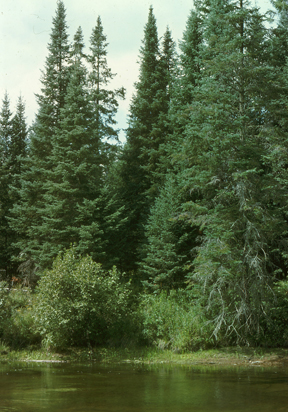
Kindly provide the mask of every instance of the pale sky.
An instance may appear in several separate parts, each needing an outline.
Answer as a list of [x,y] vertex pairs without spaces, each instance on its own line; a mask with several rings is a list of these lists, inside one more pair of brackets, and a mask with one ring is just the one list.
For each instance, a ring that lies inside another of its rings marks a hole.
[[[92,0],[64,0],[69,34],[71,43],[78,26],[82,27],[86,46],[89,47],[89,41],[92,30],[95,26],[98,15],[101,17],[103,28],[109,44],[107,57],[108,65],[117,76],[114,80],[113,87],[126,87],[126,98],[124,102],[120,102],[120,108],[117,118],[119,128],[125,128],[130,101],[133,91],[133,85],[138,80],[139,66],[137,62],[144,29],[148,16],[149,6],[152,5],[157,22],[159,38],[163,35],[168,25],[172,33],[173,39],[178,43],[182,38],[190,11],[193,7],[192,0]],[[57,0],[0,0],[0,104],[7,90],[11,103],[11,110],[14,111],[18,97],[21,93],[26,105],[27,124],[31,125],[38,108],[35,97],[35,93],[39,92],[41,72],[44,67],[46,57],[48,53],[47,49],[56,8]],[[258,0],[257,5],[261,7],[262,11],[266,11],[270,6],[269,0]],[[253,6],[256,1],[252,1]]]

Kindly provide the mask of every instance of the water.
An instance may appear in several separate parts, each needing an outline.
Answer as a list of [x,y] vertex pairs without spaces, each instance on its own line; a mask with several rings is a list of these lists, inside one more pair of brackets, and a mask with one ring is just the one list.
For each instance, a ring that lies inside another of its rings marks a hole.
[[258,367],[250,368],[235,368],[162,365],[158,366],[123,364],[103,366],[99,365],[41,364],[37,363],[12,363],[8,364],[0,364],[0,411],[27,412],[70,412],[74,411],[85,412],[95,411],[108,412],[238,412],[288,412],[288,370],[278,368],[262,369]]

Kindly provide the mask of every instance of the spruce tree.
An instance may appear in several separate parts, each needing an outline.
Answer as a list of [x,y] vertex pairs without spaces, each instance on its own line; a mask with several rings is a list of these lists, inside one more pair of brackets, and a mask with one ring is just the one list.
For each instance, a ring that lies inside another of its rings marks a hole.
[[148,290],[157,291],[164,289],[168,291],[186,287],[186,277],[192,270],[191,266],[192,260],[192,251],[196,244],[196,239],[198,235],[198,228],[191,228],[189,224],[186,220],[181,218],[181,206],[183,203],[183,192],[181,192],[181,183],[177,181],[180,176],[168,175],[165,184],[151,209],[145,228],[145,233],[147,241],[144,247],[146,255],[140,265],[140,269],[144,279],[144,284]]
[[27,157],[28,147],[28,129],[25,116],[25,104],[22,97],[20,96],[17,103],[15,114],[12,119],[12,132],[9,144],[9,169],[10,177],[9,190],[10,206],[7,214],[7,218],[9,225],[9,244],[10,268],[11,272],[16,273],[18,264],[14,258],[19,254],[20,250],[15,245],[20,239],[20,234],[10,226],[11,211],[16,203],[20,200],[19,191],[21,187],[21,178],[23,167]]
[[182,213],[192,225],[198,225],[203,233],[201,245],[195,249],[197,255],[193,263],[195,268],[190,280],[202,286],[200,300],[215,326],[214,333],[217,337],[223,333],[233,339],[244,342],[253,342],[253,336],[261,335],[261,323],[264,322],[274,278],[271,252],[276,245],[280,226],[284,224],[281,214],[273,205],[275,197],[280,196],[281,188],[265,167],[265,142],[261,134],[265,120],[265,109],[271,78],[269,62],[265,61],[267,45],[267,30],[264,25],[265,17],[259,14],[258,10],[250,7],[240,0],[237,4],[229,1],[214,0],[209,2],[203,24],[204,43],[200,50],[203,63],[201,78],[195,90],[185,134],[182,157],[185,161],[182,174],[184,186],[190,191],[191,199],[183,205]]
[[[175,67],[175,46],[168,27],[164,35],[162,49],[159,41],[156,23],[152,6],[149,10],[148,21],[144,30],[144,35],[143,44],[140,50],[140,70],[139,79],[135,86],[136,92],[132,100],[130,108],[129,125],[127,132],[127,156],[133,157],[137,163],[135,166],[144,172],[141,191],[153,200],[157,194],[157,175],[160,161],[160,157],[159,147],[167,142],[168,136],[170,131],[169,127],[168,116],[169,104],[171,96],[172,82]],[[131,155],[128,153],[132,149]]]
[[190,14],[188,18],[182,40],[180,43],[180,65],[178,77],[176,84],[177,88],[177,93],[175,97],[176,108],[179,105],[190,105],[193,99],[193,91],[200,77],[201,67],[201,58],[200,51],[203,40],[202,25],[202,20],[201,13],[199,9],[199,2],[195,1],[195,9],[191,10]]
[[272,64],[279,67],[283,69],[285,65],[287,60],[288,40],[288,4],[287,0],[272,0],[272,3],[276,9],[277,25],[271,29],[271,46],[270,52],[272,59]]
[[287,55],[286,47],[288,40],[288,33],[286,23],[288,20],[288,5],[286,0],[272,2],[277,9],[276,20],[277,24],[273,26],[270,30],[269,54],[272,74],[269,84],[269,94],[267,93],[265,112],[265,123],[262,128],[262,138],[266,142],[265,165],[277,183],[277,188],[275,198],[273,203],[274,207],[280,214],[284,222],[279,229],[277,243],[271,254],[275,270],[277,280],[287,279],[287,224],[288,220],[287,211],[287,203],[286,196],[288,184],[287,165],[287,148],[288,120],[287,113],[288,91],[288,78]]
[[9,168],[9,149],[12,133],[12,113],[10,110],[10,100],[6,91],[2,102],[2,106],[0,114],[0,187],[0,263],[0,268],[3,269],[8,270],[9,260],[9,236],[8,213],[11,206],[11,202],[9,190],[9,185],[11,182],[11,174]]
[[99,151],[100,145],[96,130],[94,114],[87,89],[87,71],[83,57],[83,51],[84,43],[81,29],[78,29],[74,39],[71,56],[72,60],[70,67],[70,79],[67,89],[63,109],[61,107],[58,131],[53,138],[53,146],[50,160],[54,167],[47,176],[47,180],[45,184],[44,205],[42,210],[43,222],[41,226],[41,242],[39,246],[41,253],[38,258],[42,266],[48,266],[52,259],[61,250],[71,244],[77,244],[80,251],[99,253],[101,247],[99,243],[99,229],[97,223],[97,199],[100,193],[102,170]]
[[93,29],[90,39],[90,53],[87,57],[89,64],[89,69],[88,84],[90,92],[90,97],[95,120],[95,131],[99,139],[102,143],[101,151],[103,155],[102,164],[105,165],[114,159],[115,150],[116,148],[115,144],[111,144],[110,139],[118,142],[118,130],[115,128],[116,124],[115,116],[119,105],[118,100],[125,98],[125,90],[123,87],[113,90],[109,88],[109,84],[117,74],[113,74],[107,63],[107,37],[104,33],[102,22],[100,16],[98,16],[96,25]]
[[2,106],[0,116],[1,116],[0,121],[0,136],[1,160],[1,164],[4,165],[7,161],[9,157],[9,146],[11,138],[12,132],[12,113],[10,109],[10,100],[7,92],[6,92],[2,101]]
[[[185,276],[193,270],[191,265],[193,250],[197,244],[197,238],[199,234],[199,229],[197,225],[191,226],[186,220],[181,218],[181,205],[190,199],[189,191],[184,190],[182,181],[185,181],[185,174],[179,173],[188,166],[183,162],[179,163],[179,158],[184,159],[181,150],[184,140],[183,132],[190,120],[189,116],[190,106],[193,101],[194,91],[200,78],[201,57],[200,52],[203,40],[202,25],[202,16],[200,8],[200,3],[196,1],[194,10],[190,13],[180,46],[181,53],[177,63],[172,64],[173,74],[169,73],[171,86],[169,88],[168,121],[166,116],[166,122],[169,126],[169,137],[160,147],[161,152],[162,182],[163,186],[160,193],[151,209],[145,229],[146,243],[144,247],[146,255],[141,263],[140,267],[146,282],[152,289],[164,288],[168,289],[183,287],[185,283]],[[165,45],[165,36],[163,44]]]
[[52,29],[48,46],[48,54],[41,80],[42,86],[40,94],[36,95],[39,107],[35,123],[33,126],[33,149],[39,151],[38,156],[45,156],[49,155],[51,148],[51,143],[48,137],[54,134],[57,129],[59,121],[60,111],[64,104],[67,86],[69,78],[69,58],[70,58],[66,18],[66,12],[64,4],[62,0],[58,0],[55,16],[52,21]]
[[[9,162],[11,170],[12,175],[17,175],[17,178],[19,181],[22,167],[22,164],[25,158],[27,151],[27,144],[28,130],[25,117],[25,104],[21,95],[18,100],[16,108],[16,112],[12,120],[12,131],[11,138],[9,144]],[[19,183],[15,186],[19,187]]]
[[113,127],[115,123],[114,116],[118,107],[117,98],[124,95],[123,88],[112,92],[109,88],[109,82],[113,77],[107,64],[106,55],[107,45],[100,18],[98,18],[96,27],[93,31],[91,39],[91,55],[84,54],[84,42],[81,27],[77,30],[71,48],[68,44],[65,19],[65,11],[63,3],[59,0],[53,27],[44,76],[42,94],[37,97],[40,107],[31,133],[28,159],[25,163],[19,201],[13,210],[12,227],[23,233],[23,239],[18,242],[24,260],[32,258],[41,268],[49,267],[58,252],[72,243],[76,243],[80,252],[88,252],[99,261],[104,261],[104,246],[106,241],[102,239],[103,231],[101,224],[108,230],[109,214],[103,203],[102,194],[105,167],[109,161],[110,150],[106,150],[108,145],[104,140],[117,136],[117,132]]
[[27,126],[25,120],[25,104],[20,96],[16,109],[16,113],[13,117],[10,108],[10,101],[7,93],[5,93],[2,108],[0,115],[0,131],[1,153],[0,180],[0,243],[0,264],[1,268],[6,270],[7,276],[11,276],[16,269],[13,259],[13,255],[15,255],[15,249],[13,245],[18,235],[9,225],[10,217],[10,211],[15,203],[19,198],[18,193],[20,186],[19,182],[21,169],[21,165],[24,160],[26,152]]
[[53,145],[53,137],[59,131],[60,113],[64,105],[69,73],[69,63],[70,59],[65,8],[62,1],[58,0],[49,43],[45,67],[41,80],[42,84],[41,93],[36,95],[39,107],[29,138],[29,153],[21,171],[21,188],[19,192],[20,200],[14,205],[10,222],[11,227],[21,235],[16,245],[21,251],[21,260],[37,259],[41,254],[43,214],[45,206],[45,183],[53,165],[51,156]]
[[159,68],[160,78],[158,86],[158,90],[155,99],[159,105],[159,112],[157,118],[157,124],[153,125],[153,130],[151,134],[151,139],[153,140],[153,144],[146,142],[146,147],[142,147],[142,157],[147,152],[147,162],[143,166],[144,170],[148,173],[150,180],[150,187],[147,192],[148,196],[153,203],[154,198],[158,196],[161,187],[165,181],[165,176],[168,170],[171,169],[171,159],[167,151],[167,147],[170,143],[171,137],[173,133],[173,129],[169,113],[171,102],[174,92],[174,86],[176,77],[177,65],[177,59],[175,46],[170,29],[167,27],[163,37],[160,52]]
[[119,166],[120,181],[118,192],[127,214],[127,220],[123,235],[123,242],[125,253],[121,260],[126,271],[136,271],[140,256],[140,245],[145,241],[144,228],[150,208],[159,192],[163,177],[163,169],[159,162],[163,154],[161,146],[168,139],[169,127],[167,119],[171,87],[172,65],[174,61],[174,44],[169,29],[165,33],[163,50],[162,54],[159,42],[156,21],[152,7],[149,8],[148,21],[144,29],[144,37],[140,51],[140,68],[139,79],[135,85],[136,91],[131,101],[127,133],[127,141],[120,159]]

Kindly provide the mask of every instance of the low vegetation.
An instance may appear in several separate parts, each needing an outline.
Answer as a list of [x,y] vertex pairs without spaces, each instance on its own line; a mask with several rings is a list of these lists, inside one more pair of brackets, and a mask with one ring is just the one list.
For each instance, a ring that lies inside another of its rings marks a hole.
[[[205,315],[205,310],[194,301],[191,292],[182,290],[167,292],[163,291],[157,294],[137,293],[126,279],[114,268],[108,272],[88,256],[79,256],[74,246],[55,258],[52,268],[43,273],[35,289],[17,287],[9,288],[6,282],[0,282],[0,329],[1,353],[16,357],[14,350],[24,350],[29,359],[29,353],[36,353],[36,357],[44,358],[58,352],[69,353],[74,358],[105,358],[105,346],[110,354],[115,350],[117,354],[144,350],[146,360],[153,353],[182,354],[228,346],[234,343],[230,336],[224,333],[218,335],[217,340],[213,332],[214,326]],[[261,334],[251,341],[251,345],[266,348],[279,346],[288,347],[287,305],[288,301],[288,283],[283,281],[277,284],[275,291],[275,306],[268,321],[262,318],[263,327]]]

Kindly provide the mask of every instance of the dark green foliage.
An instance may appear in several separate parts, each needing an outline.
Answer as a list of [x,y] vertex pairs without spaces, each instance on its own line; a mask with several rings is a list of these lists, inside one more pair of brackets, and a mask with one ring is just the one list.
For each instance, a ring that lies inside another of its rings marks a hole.
[[50,38],[50,42],[48,45],[48,55],[46,59],[45,69],[42,73],[42,85],[41,94],[37,95],[39,110],[36,116],[36,121],[33,127],[35,134],[33,147],[39,157],[44,158],[45,155],[48,155],[51,149],[51,143],[48,137],[54,134],[57,128],[60,114],[60,110],[64,105],[66,90],[69,79],[69,61],[70,55],[69,51],[70,47],[68,41],[66,17],[66,12],[64,4],[62,0],[58,0]]
[[136,92],[132,99],[130,108],[129,125],[127,131],[127,142],[124,147],[122,156],[120,156],[119,172],[120,176],[118,191],[121,202],[125,207],[127,219],[123,232],[123,240],[125,255],[121,258],[125,271],[136,271],[141,254],[141,246],[144,241],[144,226],[146,222],[150,207],[158,193],[164,179],[165,167],[161,164],[161,160],[166,154],[164,144],[167,140],[170,130],[168,119],[168,113],[175,59],[174,43],[169,30],[165,33],[162,50],[159,43],[156,22],[152,7],[150,7],[147,23],[144,30],[144,37],[140,51],[140,70],[139,79],[135,86]]
[[144,284],[155,290],[164,289],[168,290],[182,288],[186,286],[186,276],[191,271],[192,253],[193,249],[196,245],[196,238],[198,235],[198,228],[191,228],[189,224],[181,218],[180,214],[183,201],[181,194],[180,186],[172,176],[167,181],[155,203],[151,209],[146,228],[147,243],[145,247],[146,256],[141,263],[140,267],[143,275],[147,280]]
[[[126,343],[132,338],[137,340],[132,294],[123,279],[131,279],[135,294],[144,288],[147,294],[141,297],[140,314],[144,324],[143,335],[148,343],[177,350],[193,349],[218,343],[227,344],[287,345],[287,318],[288,208],[287,199],[288,177],[288,131],[287,0],[274,1],[277,23],[268,29],[269,14],[263,15],[246,0],[195,0],[180,45],[180,54],[178,59],[170,30],[159,41],[155,16],[150,8],[140,53],[140,70],[130,107],[127,141],[123,148],[118,143],[115,117],[119,99],[124,97],[124,88],[112,90],[109,83],[115,78],[107,63],[107,39],[99,16],[90,39],[90,48],[86,53],[81,27],[75,34],[73,44],[69,46],[64,3],[58,0],[46,62],[42,77],[42,89],[38,96],[39,110],[30,132],[28,148],[23,99],[19,99],[15,116],[11,114],[8,94],[4,96],[0,119],[0,268],[7,268],[8,277],[15,269],[11,260],[17,256],[34,276],[39,268],[51,268],[54,257],[72,244],[76,246],[57,257],[51,270],[46,271],[39,285],[34,319],[17,293],[13,295],[0,287],[0,338],[9,343],[22,346],[37,339],[33,318],[46,345],[61,348],[84,345]],[[125,273],[121,276],[112,268],[115,263]]]
[[[112,127],[116,124],[114,118],[118,105],[117,99],[124,96],[124,88],[112,92],[108,86],[114,76],[108,67],[106,57],[106,41],[100,17],[91,37],[91,55],[87,56],[84,52],[84,42],[81,27],[77,30],[71,48],[68,43],[65,9],[62,1],[58,1],[56,15],[54,19],[45,71],[42,80],[42,94],[38,96],[39,110],[30,136],[29,155],[25,163],[21,178],[20,198],[14,206],[11,225],[22,237],[18,239],[17,246],[21,251],[21,260],[34,260],[37,266],[44,268],[50,266],[53,258],[64,248],[76,242],[80,252],[89,252],[95,259],[103,261],[105,257],[102,222],[106,222],[105,231],[110,217],[105,214],[109,210],[101,199],[104,175],[116,151],[106,140],[112,137],[117,139],[117,131]],[[86,68],[88,60],[90,71]]]
[[79,29],[75,37],[74,50],[79,49],[78,53],[73,56],[74,61],[70,68],[70,80],[67,88],[64,105],[60,112],[58,131],[53,138],[53,146],[50,159],[54,166],[52,170],[47,173],[47,179],[45,185],[44,203],[42,207],[42,224],[39,228],[39,234],[41,241],[39,248],[43,256],[37,258],[43,267],[47,267],[52,258],[62,249],[69,246],[71,242],[78,243],[80,251],[94,249],[95,254],[101,250],[99,243],[99,230],[97,222],[97,198],[100,192],[102,172],[99,149],[100,142],[94,127],[95,122],[89,97],[86,87],[86,69],[81,60],[81,49],[79,45]]
[[13,184],[19,187],[19,180],[21,176],[22,163],[24,162],[25,157],[27,153],[27,142],[28,130],[25,117],[25,104],[21,96],[20,96],[18,100],[16,108],[16,112],[12,120],[12,131],[11,138],[9,144],[9,162],[11,173],[15,179]]
[[288,5],[287,0],[278,0],[274,1],[272,0],[272,4],[273,4],[277,11],[277,25],[271,31],[271,50],[270,50],[272,58],[272,64],[277,67],[283,68],[285,65],[287,60],[288,34],[288,25],[287,27],[288,19]]
[[257,334],[261,334],[260,320],[268,313],[266,304],[271,298],[271,289],[274,280],[273,267],[270,255],[278,240],[279,232],[286,224],[273,204],[277,192],[278,199],[282,192],[276,180],[265,170],[264,161],[266,142],[262,139],[261,130],[271,73],[270,65],[265,61],[266,31],[262,22],[264,18],[256,10],[226,2],[212,2],[204,24],[204,37],[206,41],[201,51],[205,59],[205,64],[199,85],[195,91],[190,113],[190,121],[186,128],[186,135],[184,147],[186,161],[190,167],[185,174],[187,187],[195,194],[195,200],[185,203],[183,209],[192,224],[201,226],[205,234],[201,245],[197,249],[197,256],[194,262],[195,269],[190,282],[195,282],[202,286],[202,304],[214,323],[215,336],[224,331],[233,339],[248,343]]
[[[261,325],[264,331],[263,335],[259,337],[257,335],[255,338],[256,342],[261,345],[271,347],[288,347],[288,328],[287,324],[288,318],[288,304],[287,293],[288,289],[287,285],[287,281],[288,280],[277,282],[274,288],[274,295],[272,299],[269,303],[269,317],[263,320]],[[257,342],[257,338],[259,339]]]
[[3,100],[0,115],[0,268],[7,270],[8,268],[10,255],[8,249],[10,245],[9,238],[9,227],[7,218],[9,210],[11,206],[11,202],[9,190],[9,185],[11,182],[11,176],[9,168],[9,146],[12,134],[12,114],[10,110],[10,101],[7,93],[6,93]]
[[[107,63],[107,38],[104,33],[101,19],[98,15],[97,24],[93,30],[90,39],[90,53],[87,58],[90,65],[90,69],[88,81],[90,92],[90,97],[92,104],[93,111],[95,119],[95,129],[99,140],[115,138],[114,139],[118,140],[118,131],[114,129],[116,124],[115,117],[118,106],[118,98],[124,99],[125,91],[124,87],[114,90],[106,88],[115,76],[111,71]],[[108,151],[109,144],[107,148]]]
[[42,276],[37,288],[37,300],[35,308],[35,321],[43,340],[43,344],[49,347],[63,349],[72,345],[85,346],[122,343],[127,344],[136,329],[132,327],[133,317],[132,301],[130,296],[131,292],[128,285],[121,283],[119,274],[115,268],[108,272],[104,271],[98,263],[93,262],[89,256],[81,257],[77,255],[75,248],[69,248],[64,254],[60,254],[53,263],[53,267]]
[[0,133],[1,133],[0,137],[1,159],[1,165],[3,165],[8,160],[9,156],[9,146],[12,133],[12,113],[10,109],[10,100],[8,95],[7,92],[6,92],[4,97],[2,101],[1,113],[0,126]]
[[180,43],[180,70],[176,85],[177,85],[177,92],[174,103],[176,107],[181,104],[186,105],[191,103],[193,99],[193,92],[201,73],[201,65],[202,67],[200,50],[202,46],[203,38],[203,30],[201,14],[200,14],[198,2],[196,2],[196,7],[191,12],[187,22],[182,41]]
[[14,204],[10,224],[13,230],[17,231],[20,236],[17,240],[16,246],[21,252],[21,260],[35,259],[38,264],[48,260],[42,247],[43,241],[43,226],[44,210],[46,203],[45,195],[46,191],[45,185],[50,172],[54,166],[51,156],[53,147],[53,138],[59,130],[60,114],[64,105],[67,86],[69,78],[69,57],[70,57],[68,40],[65,8],[63,2],[59,0],[57,4],[56,13],[53,22],[45,68],[42,74],[42,85],[41,94],[37,95],[39,109],[29,137],[29,155],[23,165],[21,176],[21,187],[19,191],[19,200]]
[[0,169],[0,261],[0,268],[5,269],[8,277],[15,271],[15,266],[12,261],[13,257],[17,252],[12,244],[17,240],[18,234],[9,226],[10,211],[13,205],[18,199],[18,194],[21,169],[26,153],[27,139],[27,126],[25,120],[25,106],[21,97],[19,98],[14,117],[10,109],[10,102],[7,92],[3,100],[3,104],[0,116],[0,148],[1,152]]

